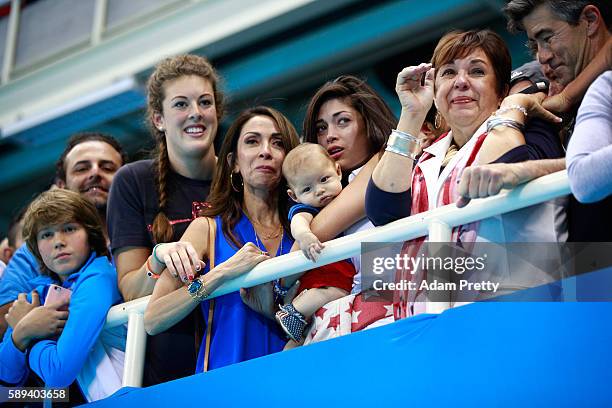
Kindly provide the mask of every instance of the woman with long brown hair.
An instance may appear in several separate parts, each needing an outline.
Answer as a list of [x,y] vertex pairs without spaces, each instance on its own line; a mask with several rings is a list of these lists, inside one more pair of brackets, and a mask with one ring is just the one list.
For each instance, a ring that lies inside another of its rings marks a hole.
[[[289,234],[286,186],[282,178],[281,169],[286,153],[298,144],[297,133],[289,121],[276,110],[265,107],[256,107],[245,111],[236,119],[226,134],[221,151],[210,197],[211,206],[200,212],[203,216],[192,222],[179,242],[163,244],[158,247],[157,255],[166,262],[168,270],[164,272],[156,285],[145,313],[145,328],[149,334],[156,334],[181,321],[194,310],[200,309],[206,323],[205,334],[209,339],[202,342],[196,372],[212,369],[258,357],[281,350],[285,342],[283,333],[270,317],[257,313],[244,304],[238,291],[209,300],[208,296],[223,283],[249,271],[261,261],[290,252],[293,241]],[[176,274],[195,276],[187,285],[174,278]],[[214,262],[212,269],[200,274],[203,269],[202,258],[209,264]]]
[[[213,144],[223,109],[223,96],[219,89],[219,79],[214,69],[206,59],[195,55],[182,55],[161,60],[149,78],[147,89],[147,121],[156,142],[156,150],[152,159],[139,161],[125,166],[116,174],[110,193],[107,221],[112,250],[116,264],[119,288],[126,301],[151,294],[157,278],[165,267],[155,250],[155,244],[179,240],[208,195],[216,163],[216,158]],[[194,322],[191,318],[148,340],[143,384],[150,385],[191,375],[195,367]]]
[[[374,227],[365,217],[365,192],[369,178],[390,133],[397,123],[393,113],[381,97],[363,79],[350,75],[343,75],[322,85],[312,97],[307,108],[303,126],[304,141],[320,144],[336,162],[342,171],[342,180],[345,187],[339,195],[335,198],[316,215],[310,225],[312,231],[320,241],[328,241],[343,233],[348,234]],[[352,328],[349,322],[347,330],[341,321],[339,327],[331,324],[331,320],[340,321],[339,314],[352,310],[354,305],[361,304],[360,258],[356,256],[351,259],[356,270],[353,280],[351,294],[326,304],[320,311],[322,319],[315,319],[305,338],[305,344],[341,335]],[[384,307],[363,314],[377,319],[384,317]],[[289,287],[298,277],[294,276],[282,280],[284,286]],[[366,306],[380,304],[376,302],[362,303]],[[284,302],[288,303],[291,299],[287,297]]]

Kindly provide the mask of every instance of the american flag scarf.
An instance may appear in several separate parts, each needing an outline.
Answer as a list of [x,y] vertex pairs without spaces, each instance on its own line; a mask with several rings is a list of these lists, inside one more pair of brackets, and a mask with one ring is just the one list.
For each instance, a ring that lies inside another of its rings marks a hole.
[[[438,189],[436,205],[432,209],[448,205],[455,202],[459,197],[457,191],[458,179],[465,168],[470,166],[475,162],[481,147],[487,135],[482,125],[475,134],[456,154],[449,162],[444,170],[440,169],[440,176],[436,184]],[[419,159],[413,170],[411,187],[412,191],[411,216],[430,210],[427,183],[420,165],[436,156],[425,150]],[[396,320],[415,315],[425,311],[425,303],[417,300],[424,300],[425,292],[419,291],[400,290],[394,293],[394,316]],[[478,222],[476,222],[453,228],[451,240],[455,242],[461,242],[465,244],[473,243],[476,239]],[[414,271],[409,267],[405,269],[398,269],[396,273],[397,282],[406,281],[415,281],[418,288],[422,281],[427,279],[427,271],[421,267]],[[412,257],[418,256],[425,240],[425,236],[404,243],[401,253],[402,258],[406,254]],[[434,143],[443,143],[445,138],[452,138],[452,133],[448,132],[439,137]],[[440,177],[445,177],[443,182],[440,186]],[[435,185],[428,188],[436,188]]]

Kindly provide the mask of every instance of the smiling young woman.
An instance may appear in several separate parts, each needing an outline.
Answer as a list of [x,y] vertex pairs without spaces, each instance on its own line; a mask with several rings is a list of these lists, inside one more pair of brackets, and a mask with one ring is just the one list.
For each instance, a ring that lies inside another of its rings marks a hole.
[[[159,63],[149,79],[147,89],[147,120],[156,142],[156,149],[153,159],[140,161],[124,166],[116,175],[110,192],[108,212],[108,229],[117,270],[119,288],[126,301],[152,294],[158,275],[166,268],[156,254],[154,246],[163,242],[178,241],[207,199],[216,163],[216,158],[213,144],[223,109],[223,96],[218,87],[219,79],[214,69],[206,59],[193,55],[183,55],[165,59]],[[193,374],[195,366],[194,316],[158,335],[148,339],[143,385],[150,385],[171,380]]]

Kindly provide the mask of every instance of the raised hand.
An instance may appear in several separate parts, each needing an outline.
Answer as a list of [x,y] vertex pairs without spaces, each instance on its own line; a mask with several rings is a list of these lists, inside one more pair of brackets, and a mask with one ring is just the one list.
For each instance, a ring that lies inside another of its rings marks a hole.
[[396,92],[402,106],[402,111],[417,113],[421,113],[424,118],[433,103],[434,91],[434,70],[430,63],[423,63],[417,66],[410,66],[405,68],[398,74],[396,82]]

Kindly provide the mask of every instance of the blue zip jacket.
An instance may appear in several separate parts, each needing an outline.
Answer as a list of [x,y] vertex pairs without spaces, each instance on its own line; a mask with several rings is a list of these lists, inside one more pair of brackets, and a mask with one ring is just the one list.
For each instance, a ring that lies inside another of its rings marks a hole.
[[39,277],[39,267],[36,259],[32,253],[28,249],[26,244],[23,244],[14,254],[8,263],[0,282],[0,306],[10,303],[16,300],[19,293],[30,293],[34,288],[35,278]]
[[[41,340],[33,344],[27,352],[22,352],[16,348],[11,337],[13,329],[8,329],[0,346],[0,380],[10,385],[20,385],[24,383],[31,368],[49,387],[67,387],[75,380],[86,360],[90,350],[99,336],[105,321],[108,310],[113,305],[121,302],[122,298],[118,291],[116,271],[106,257],[98,257],[94,252],[80,270],[70,275],[61,286],[72,290],[68,319],[62,333],[57,340]],[[41,276],[33,280],[43,304],[51,283],[59,284],[47,276]]]

